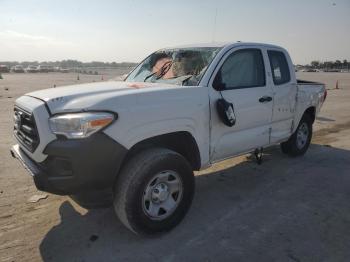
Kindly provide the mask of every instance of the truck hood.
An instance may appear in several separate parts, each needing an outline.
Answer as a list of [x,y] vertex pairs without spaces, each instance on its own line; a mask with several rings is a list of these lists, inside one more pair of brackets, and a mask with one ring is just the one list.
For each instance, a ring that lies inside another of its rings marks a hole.
[[[103,103],[113,99],[114,103],[118,101],[120,105],[126,103],[137,103],[137,95],[144,93],[155,92],[168,89],[181,88],[181,86],[171,85],[160,83],[145,83],[117,81],[110,81],[106,82],[101,82],[75,85],[46,89],[29,93],[25,95],[36,98],[46,102],[50,110],[53,114],[63,112],[82,111],[92,109],[96,110],[103,109]],[[121,104],[121,98],[127,96],[129,99],[123,99]]]

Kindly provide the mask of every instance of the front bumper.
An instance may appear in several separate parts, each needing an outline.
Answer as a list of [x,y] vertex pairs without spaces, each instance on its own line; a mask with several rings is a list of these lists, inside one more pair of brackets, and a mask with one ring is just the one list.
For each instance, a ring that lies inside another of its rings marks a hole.
[[85,139],[58,139],[49,143],[44,150],[44,154],[48,156],[43,162],[38,163],[33,160],[23,151],[19,145],[14,145],[11,149],[11,153],[13,157],[17,158],[33,177],[36,186],[39,190],[61,195],[74,195],[91,191],[102,190],[112,188],[117,174],[127,152],[127,149],[103,133],[97,133]]
[[10,151],[12,156],[12,157],[17,158],[24,167],[29,173],[33,177],[40,174],[41,172],[40,168],[36,165],[36,163],[29,158],[20,148],[18,144],[17,144],[13,146],[12,146]]

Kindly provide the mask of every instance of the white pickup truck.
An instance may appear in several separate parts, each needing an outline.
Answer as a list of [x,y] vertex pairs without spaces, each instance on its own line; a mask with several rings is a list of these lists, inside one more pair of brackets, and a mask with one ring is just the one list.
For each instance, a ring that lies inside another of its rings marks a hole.
[[326,97],[326,90],[323,84],[296,80],[293,64],[286,50],[275,45],[236,42],[222,45],[209,44],[163,49],[151,54],[128,75],[125,80],[86,84],[37,91],[24,95],[16,100],[14,111],[14,135],[18,143],[11,148],[11,152],[30,172],[38,189],[60,195],[70,195],[82,205],[87,206],[103,196],[111,196],[116,213],[122,223],[135,233],[151,234],[169,230],[180,222],[190,207],[194,192],[195,182],[193,171],[203,169],[218,161],[250,152],[261,153],[261,149],[276,144],[281,144],[282,151],[291,156],[303,155],[309,147],[312,134],[312,125]]

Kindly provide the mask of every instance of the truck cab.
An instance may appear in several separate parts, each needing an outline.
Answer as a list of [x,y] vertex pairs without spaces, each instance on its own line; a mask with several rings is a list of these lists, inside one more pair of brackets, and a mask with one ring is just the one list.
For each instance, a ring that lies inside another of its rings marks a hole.
[[287,51],[281,47],[265,44],[236,42],[225,44],[210,44],[168,48],[156,51],[139,64],[124,80],[78,85],[37,91],[25,95],[16,100],[14,117],[15,121],[14,134],[18,143],[12,147],[11,152],[33,176],[37,189],[61,195],[70,195],[85,207],[101,196],[109,196],[119,219],[131,230],[136,233],[152,234],[172,229],[182,220],[190,206],[194,192],[195,181],[193,171],[206,168],[216,162],[250,152],[261,152],[262,148],[280,144],[283,152],[294,157],[303,155],[309,146],[312,134],[312,125],[326,97],[325,85],[318,83],[297,81],[291,59]]

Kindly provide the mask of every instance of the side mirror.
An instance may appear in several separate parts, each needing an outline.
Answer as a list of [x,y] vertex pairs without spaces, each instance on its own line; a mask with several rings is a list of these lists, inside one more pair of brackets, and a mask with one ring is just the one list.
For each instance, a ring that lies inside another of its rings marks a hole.
[[225,89],[225,85],[226,84],[222,83],[222,79],[221,72],[220,70],[215,77],[213,83],[213,88],[218,91],[221,91]]

